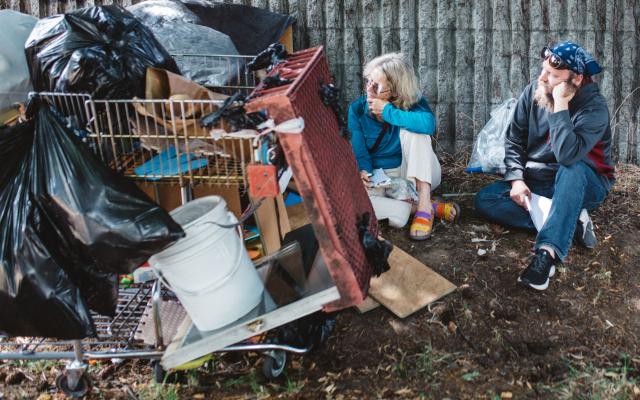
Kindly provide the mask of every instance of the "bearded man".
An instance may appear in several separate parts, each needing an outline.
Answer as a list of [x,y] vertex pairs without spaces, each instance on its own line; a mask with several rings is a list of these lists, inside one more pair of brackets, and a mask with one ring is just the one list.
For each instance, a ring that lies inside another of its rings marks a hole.
[[542,70],[537,80],[528,85],[520,97],[505,142],[505,158],[506,172],[503,180],[483,188],[475,197],[475,206],[480,215],[493,222],[509,227],[536,230],[528,211],[528,201],[533,193],[553,199],[549,215],[537,235],[534,249],[535,253],[528,265],[518,278],[519,284],[538,290],[545,290],[556,270],[555,266],[566,258],[573,239],[587,248],[594,248],[597,242],[588,213],[602,203],[609,192],[614,181],[614,166],[611,156],[611,134],[607,104],[592,76],[601,72],[601,68],[592,56],[578,44],[567,41],[551,47],[544,47],[541,53],[543,59]]

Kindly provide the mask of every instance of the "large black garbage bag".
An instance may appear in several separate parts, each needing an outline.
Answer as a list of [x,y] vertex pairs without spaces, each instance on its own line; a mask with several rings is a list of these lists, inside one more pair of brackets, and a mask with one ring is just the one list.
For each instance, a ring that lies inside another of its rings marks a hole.
[[87,264],[80,255],[75,253],[73,247],[66,239],[64,234],[57,229],[42,211],[44,216],[39,222],[36,227],[37,234],[54,259],[58,260],[73,283],[79,287],[81,295],[88,307],[99,314],[112,317],[115,315],[118,299],[118,273],[100,270],[94,266]]
[[35,228],[39,225],[40,216],[33,204],[29,189],[31,177],[30,163],[34,126],[34,122],[27,122],[10,128],[0,129],[0,157],[3,161],[3,167],[0,171],[0,332],[10,336],[42,336],[63,339],[78,339],[95,335],[95,329],[87,307],[80,294],[78,287],[73,284],[66,273],[51,255],[40,239]]
[[40,107],[37,113],[31,170],[34,175],[32,181],[32,191],[39,208],[61,237],[60,241],[73,256],[73,261],[80,268],[84,265],[106,272],[119,273],[129,273],[153,255],[184,235],[182,228],[159,206],[151,200],[133,182],[115,174],[91,153],[74,133],[63,124],[58,116],[47,107]]
[[145,74],[147,67],[156,67],[179,73],[178,67],[173,59],[154,37],[151,31],[126,10],[116,5],[84,8],[62,15],[53,16],[39,21],[34,28],[25,45],[26,55],[33,85],[36,91],[44,91],[82,93],[90,94],[96,99],[127,99],[135,96],[144,97]]
[[230,37],[239,53],[245,55],[256,55],[273,43],[278,41],[289,26],[293,25],[295,19],[290,16],[272,12],[264,9],[236,4],[215,3],[207,0],[182,0],[188,9],[200,18],[200,24],[206,26],[223,33]]

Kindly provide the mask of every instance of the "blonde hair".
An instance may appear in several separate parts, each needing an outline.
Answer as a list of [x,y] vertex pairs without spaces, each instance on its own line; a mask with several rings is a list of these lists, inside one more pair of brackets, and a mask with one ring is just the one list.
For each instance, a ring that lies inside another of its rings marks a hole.
[[366,79],[376,70],[381,71],[385,76],[391,87],[389,89],[395,92],[395,97],[391,102],[398,108],[408,110],[420,99],[420,91],[418,87],[417,78],[413,66],[402,53],[388,53],[375,58],[366,64],[363,71],[363,75]]

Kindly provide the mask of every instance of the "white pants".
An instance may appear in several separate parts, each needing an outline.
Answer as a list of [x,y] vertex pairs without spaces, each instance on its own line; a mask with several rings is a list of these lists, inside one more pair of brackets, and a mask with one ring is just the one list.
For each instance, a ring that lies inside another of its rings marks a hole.
[[[430,135],[422,134],[417,134],[401,129],[400,134],[402,153],[402,165],[398,168],[386,169],[385,173],[391,177],[400,177],[410,180],[415,184],[417,180],[430,183],[432,191],[439,186],[441,179],[441,167],[432,147]],[[384,197],[384,188],[373,188],[368,190],[369,196],[378,220],[388,219],[390,226],[398,228],[405,226],[411,213],[412,204],[408,202]]]

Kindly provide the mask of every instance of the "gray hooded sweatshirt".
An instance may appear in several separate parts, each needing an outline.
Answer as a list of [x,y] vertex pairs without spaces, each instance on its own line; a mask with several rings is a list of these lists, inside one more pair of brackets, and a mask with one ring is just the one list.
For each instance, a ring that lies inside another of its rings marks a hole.
[[552,114],[536,104],[533,96],[537,86],[536,80],[527,86],[518,101],[512,122],[506,136],[505,147],[505,159],[506,171],[504,181],[532,179],[542,181],[553,181],[560,165],[568,166],[580,161],[584,162],[599,174],[604,185],[609,191],[614,180],[614,165],[611,156],[611,132],[609,122],[609,112],[605,99],[600,93],[596,83],[589,83],[580,88],[569,104],[570,109]]

